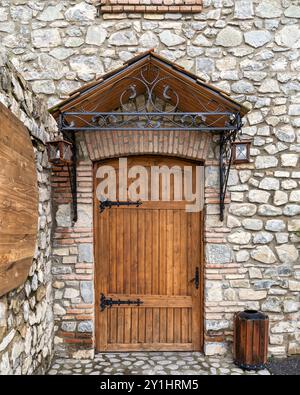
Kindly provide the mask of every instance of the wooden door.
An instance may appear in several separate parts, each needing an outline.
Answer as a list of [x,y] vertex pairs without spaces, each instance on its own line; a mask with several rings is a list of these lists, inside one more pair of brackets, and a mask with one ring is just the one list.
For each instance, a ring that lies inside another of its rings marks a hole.
[[[167,202],[145,202],[139,207],[118,207],[108,208],[99,214],[99,201],[95,198],[94,212],[95,224],[95,250],[96,272],[95,278],[96,300],[96,347],[98,351],[142,351],[171,350],[175,351],[202,350],[203,339],[203,269],[203,245],[202,241],[203,223],[203,212],[191,213],[186,211],[186,202],[171,200]],[[184,166],[192,166],[190,162],[170,158],[150,157],[132,157],[128,162],[128,167],[138,164],[150,169],[151,165]],[[140,306],[132,305],[115,305],[100,312],[99,306],[101,293],[113,300],[140,300],[144,303]],[[103,162],[94,165],[95,192],[99,181],[96,177],[97,168],[103,165]],[[118,170],[118,160],[112,160],[105,163]],[[199,287],[196,287],[194,279],[197,269],[199,273]]]

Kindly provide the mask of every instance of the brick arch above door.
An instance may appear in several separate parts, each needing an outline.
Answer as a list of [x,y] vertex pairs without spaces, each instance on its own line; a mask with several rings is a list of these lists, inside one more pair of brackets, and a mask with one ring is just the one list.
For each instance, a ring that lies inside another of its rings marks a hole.
[[90,160],[95,161],[111,158],[141,154],[147,154],[167,156],[174,156],[194,160],[205,161],[209,158],[213,159],[214,155],[209,153],[213,150],[213,138],[212,134],[207,132],[187,131],[98,131],[92,132],[84,133],[85,142]]

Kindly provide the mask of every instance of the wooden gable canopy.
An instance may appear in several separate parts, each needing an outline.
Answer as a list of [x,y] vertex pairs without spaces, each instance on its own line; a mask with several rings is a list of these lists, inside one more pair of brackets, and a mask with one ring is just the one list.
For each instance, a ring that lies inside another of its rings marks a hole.
[[[147,129],[157,129],[164,130],[168,129],[205,130],[213,131],[236,130],[240,129],[241,125],[240,119],[248,112],[247,108],[235,101],[222,91],[205,82],[196,76],[177,65],[167,60],[150,50],[130,60],[122,67],[112,72],[107,74],[71,93],[70,97],[49,110],[59,122],[62,131],[95,130],[116,129],[120,130]],[[137,104],[137,98],[142,95],[146,98],[142,106]]]
[[190,130],[198,132],[220,132],[220,204],[221,220],[223,220],[224,205],[229,174],[232,158],[232,145],[242,127],[242,118],[249,110],[221,90],[213,86],[181,67],[161,57],[152,50],[150,50],[135,57],[118,69],[103,76],[71,93],[69,97],[49,110],[58,121],[60,131],[73,142],[73,161],[71,181],[73,200],[74,221],[76,217],[76,153],[74,131],[90,132],[112,130],[128,131],[137,130]]

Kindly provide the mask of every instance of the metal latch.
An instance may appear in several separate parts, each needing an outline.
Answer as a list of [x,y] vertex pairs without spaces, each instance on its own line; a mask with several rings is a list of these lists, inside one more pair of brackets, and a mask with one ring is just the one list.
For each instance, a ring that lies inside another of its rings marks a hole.
[[196,289],[199,289],[200,279],[199,267],[196,267],[194,280],[194,284]]
[[139,199],[139,201],[129,201],[123,202],[117,201],[103,200],[105,201],[101,201],[99,206],[100,212],[101,214],[107,208],[117,207],[124,206],[133,206],[138,207],[142,205],[142,203]]

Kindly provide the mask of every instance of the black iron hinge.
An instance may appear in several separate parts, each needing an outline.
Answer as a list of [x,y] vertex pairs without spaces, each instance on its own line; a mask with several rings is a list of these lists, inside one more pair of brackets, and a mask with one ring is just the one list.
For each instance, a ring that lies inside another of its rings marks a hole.
[[119,300],[113,300],[112,298],[108,298],[102,293],[101,292],[100,301],[100,310],[101,312],[105,310],[108,306],[108,308],[112,308],[113,305],[121,306],[122,305],[134,305],[139,306],[143,304],[143,303],[144,302],[139,299],[133,300],[127,299],[129,300],[123,300],[117,299]]
[[99,206],[100,212],[101,214],[107,208],[117,207],[124,206],[133,206],[138,207],[142,205],[142,203],[139,199],[139,201],[129,201],[123,202],[117,201],[103,200],[105,201],[101,201]]

